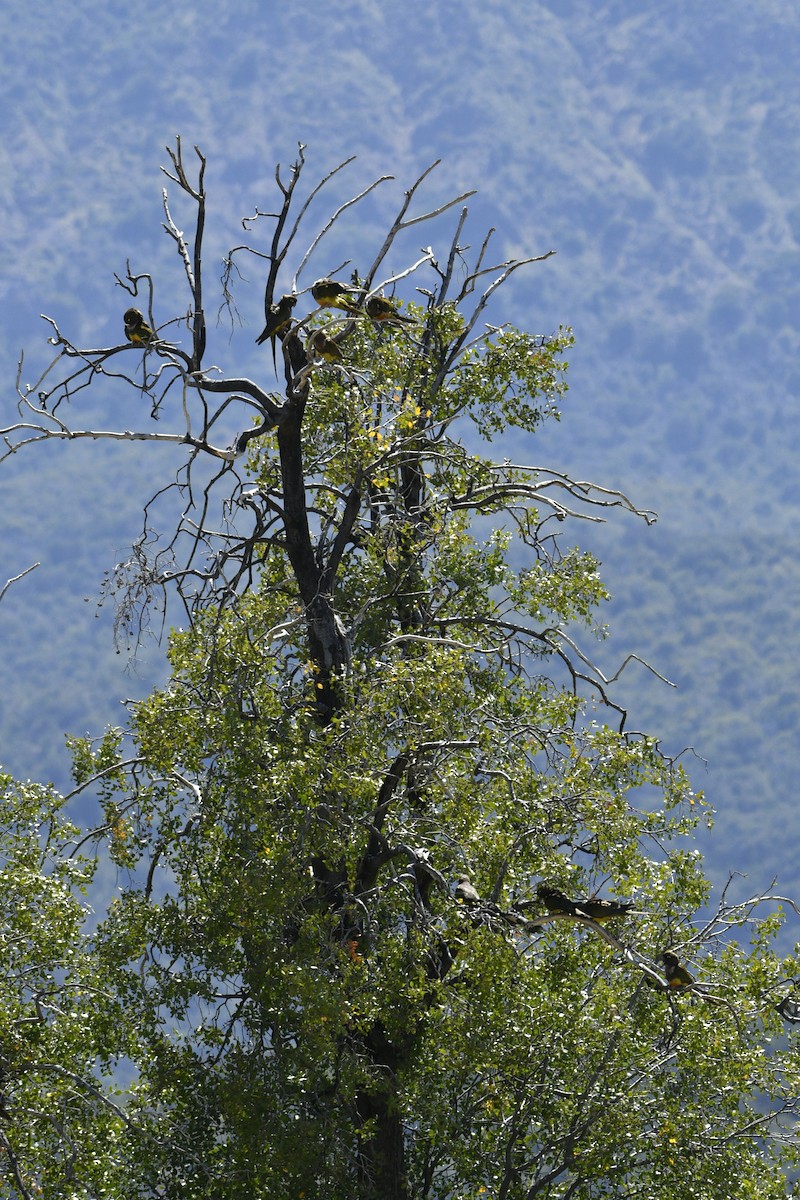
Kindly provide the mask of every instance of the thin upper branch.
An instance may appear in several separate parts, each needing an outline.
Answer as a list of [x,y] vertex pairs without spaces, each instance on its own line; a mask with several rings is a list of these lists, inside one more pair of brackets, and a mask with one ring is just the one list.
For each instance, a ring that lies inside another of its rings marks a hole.
[[7,580],[0,590],[0,600],[2,600],[9,587],[40,566],[38,562],[27,567],[17,575]]

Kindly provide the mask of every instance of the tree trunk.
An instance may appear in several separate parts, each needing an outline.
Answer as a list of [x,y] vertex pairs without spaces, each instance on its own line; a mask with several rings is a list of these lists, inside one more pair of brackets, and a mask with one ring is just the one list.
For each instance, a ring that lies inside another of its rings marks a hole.
[[378,1080],[374,1089],[363,1089],[356,1097],[355,1105],[360,1128],[368,1125],[363,1136],[359,1133],[358,1161],[359,1181],[359,1200],[409,1200],[405,1158],[405,1144],[403,1124],[397,1100],[397,1080],[396,1071],[398,1052],[388,1041],[380,1027],[376,1026],[366,1040],[371,1059],[382,1076],[382,1082]]

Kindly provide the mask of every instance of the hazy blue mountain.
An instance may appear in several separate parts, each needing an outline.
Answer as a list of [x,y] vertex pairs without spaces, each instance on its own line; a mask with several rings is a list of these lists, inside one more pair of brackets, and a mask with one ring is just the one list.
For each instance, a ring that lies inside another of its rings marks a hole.
[[[425,204],[476,186],[468,232],[473,245],[494,225],[497,258],[557,250],[557,256],[515,277],[490,316],[544,332],[566,322],[577,331],[564,418],[529,445],[528,458],[619,486],[662,517],[647,531],[628,518],[600,532],[574,529],[574,540],[591,538],[615,598],[607,613],[614,637],[595,650],[610,674],[629,651],[637,651],[680,686],[673,692],[633,665],[619,684],[635,725],[657,731],[670,751],[695,747],[694,777],[720,811],[717,830],[702,842],[717,875],[738,866],[760,885],[779,872],[787,891],[797,882],[793,783],[798,771],[797,494],[800,280],[800,11],[776,0],[689,2],[446,0],[428,6],[354,0],[327,7],[239,0],[208,5],[147,0],[110,18],[107,6],[92,0],[54,13],[39,6],[3,10],[2,250],[4,416],[12,412],[19,347],[26,347],[26,380],[48,362],[41,311],[56,318],[73,341],[96,345],[117,342],[126,298],[113,281],[126,267],[154,272],[159,320],[185,311],[181,263],[160,227],[163,148],[177,133],[208,155],[208,286],[214,286],[225,249],[244,240],[240,217],[272,207],[275,162],[290,163],[305,142],[310,178],[354,153],[358,160],[335,180],[313,218],[376,175],[393,174],[358,221],[343,221],[329,247],[358,261],[416,175],[439,157]],[[142,694],[163,668],[154,650],[131,676],[112,644],[112,613],[95,607],[102,578],[139,532],[142,503],[174,466],[175,456],[149,445],[103,445],[29,449],[0,468],[4,579],[39,558],[43,566],[9,592],[0,610],[3,645],[0,759],[17,774],[65,779],[62,736],[120,720],[119,698]],[[244,325],[214,329],[213,358],[251,374],[268,369],[253,343],[263,311],[256,261],[237,294]],[[74,401],[76,422],[119,424],[112,391]],[[408,248],[446,234],[449,218]],[[127,412],[123,422],[133,429],[147,414]]]

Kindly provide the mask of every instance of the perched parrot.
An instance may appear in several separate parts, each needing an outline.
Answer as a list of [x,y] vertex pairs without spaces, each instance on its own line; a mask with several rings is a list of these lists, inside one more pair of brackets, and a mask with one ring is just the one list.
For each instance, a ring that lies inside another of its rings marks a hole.
[[622,902],[612,901],[600,898],[588,898],[574,901],[578,913],[599,922],[605,921],[612,918],[625,916],[634,906],[633,902]]
[[341,361],[343,356],[339,345],[325,334],[323,330],[317,329],[312,332],[308,339],[308,345],[314,354],[328,363],[337,363]]
[[266,324],[263,331],[256,340],[256,344],[263,344],[268,338],[271,342],[273,357],[273,363],[276,364],[276,338],[283,336],[291,321],[292,311],[297,301],[297,296],[288,294],[281,297],[277,304],[270,304]]
[[474,904],[480,902],[480,897],[476,889],[472,884],[468,875],[462,874],[458,878],[454,893],[455,898],[460,902],[466,904]]
[[132,344],[143,345],[156,338],[154,331],[148,326],[141,312],[135,308],[129,308],[124,315],[124,327],[126,336]]
[[360,312],[357,305],[353,302],[350,295],[353,289],[336,281],[327,278],[318,280],[312,285],[311,294],[316,303],[323,307],[333,307],[342,309],[347,312],[354,313]]
[[540,883],[536,890],[539,897],[545,904],[550,913],[563,913],[571,916],[586,917],[599,922],[603,922],[612,918],[625,916],[634,906],[632,902],[620,902],[603,899],[599,897],[571,900],[556,888],[546,883]]
[[671,989],[688,988],[696,981],[689,971],[681,965],[678,956],[670,951],[664,951],[661,956],[661,960],[664,964],[667,983]]
[[375,295],[366,300],[365,310],[368,316],[376,322],[392,322],[417,324],[413,317],[401,315],[392,301],[381,296]]
[[796,1023],[800,1022],[800,1004],[796,998],[788,994],[775,1006],[778,1013],[786,1020],[792,1023]]
[[576,915],[576,906],[566,895],[553,886],[546,883],[539,883],[536,889],[537,895],[544,903],[549,913],[558,914],[566,914],[572,916]]

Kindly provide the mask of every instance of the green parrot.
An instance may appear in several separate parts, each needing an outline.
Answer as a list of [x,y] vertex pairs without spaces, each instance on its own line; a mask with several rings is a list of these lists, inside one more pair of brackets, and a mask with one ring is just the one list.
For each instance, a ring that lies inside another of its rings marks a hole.
[[777,1012],[786,1020],[792,1023],[796,1023],[800,1022],[800,1004],[797,999],[790,995],[786,995],[775,1007]]
[[144,345],[157,338],[156,334],[147,324],[141,312],[135,308],[129,308],[124,315],[124,327],[126,336],[131,343],[138,345]]
[[597,897],[572,900],[550,884],[541,883],[536,887],[537,894],[551,913],[561,913],[578,917],[587,917],[595,921],[602,922],[612,918],[625,916],[634,906],[632,902],[620,902],[608,900]]
[[576,915],[576,906],[566,895],[550,884],[542,882],[537,885],[536,892],[539,899],[543,901],[549,913],[556,914]]
[[261,345],[269,338],[272,347],[273,363],[276,364],[276,338],[283,336],[291,321],[292,311],[297,301],[297,297],[291,294],[283,295],[277,303],[269,306],[266,324],[263,331],[256,340],[256,344]]
[[578,913],[599,922],[605,921],[612,918],[625,916],[634,906],[633,902],[619,902],[595,897],[593,898],[581,899],[574,902]]
[[322,307],[336,307],[350,313],[358,313],[359,309],[350,297],[353,289],[348,286],[333,280],[325,278],[317,281],[312,285],[311,294],[316,303]]
[[365,311],[370,318],[377,322],[392,322],[417,324],[413,317],[401,315],[392,301],[382,296],[375,295],[369,297],[365,306]]
[[668,950],[661,954],[661,960],[664,964],[667,982],[670,989],[681,989],[690,987],[695,983],[695,979],[688,970],[682,966],[677,955]]
[[326,335],[322,329],[312,331],[308,339],[308,346],[316,356],[328,363],[339,363],[343,357],[342,352],[338,344]]

